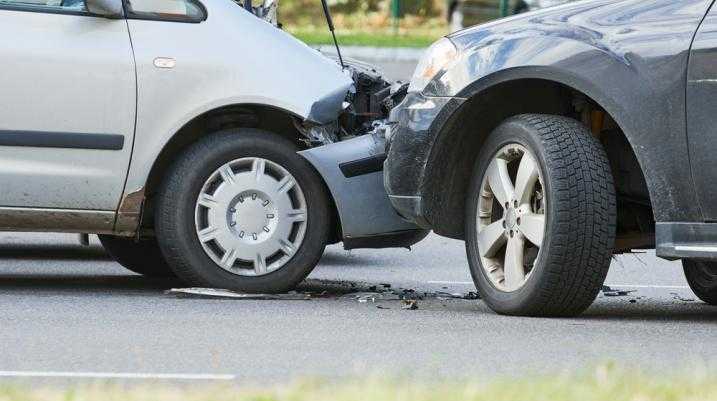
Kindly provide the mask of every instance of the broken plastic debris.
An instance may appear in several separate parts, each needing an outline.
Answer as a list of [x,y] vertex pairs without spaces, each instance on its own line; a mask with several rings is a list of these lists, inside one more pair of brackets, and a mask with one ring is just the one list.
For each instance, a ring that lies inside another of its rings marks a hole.
[[402,303],[402,309],[409,310],[417,310],[418,308],[418,302],[415,300],[403,300]]
[[627,296],[631,293],[636,291],[633,290],[624,290],[614,289],[608,286],[603,286],[602,289],[604,296],[609,297],[616,297]]
[[681,295],[675,292],[671,292],[670,294],[672,295],[674,300],[676,300],[684,302],[695,302],[695,299],[691,298],[682,297]]
[[399,295],[392,292],[385,292],[381,293],[377,292],[358,292],[356,293],[349,293],[342,298],[356,299],[359,303],[373,302],[380,301],[397,301],[402,299]]
[[201,288],[176,288],[166,291],[167,294],[205,298],[220,298],[231,299],[254,300],[310,300],[312,294],[292,292],[284,294],[258,294],[242,293],[223,289]]

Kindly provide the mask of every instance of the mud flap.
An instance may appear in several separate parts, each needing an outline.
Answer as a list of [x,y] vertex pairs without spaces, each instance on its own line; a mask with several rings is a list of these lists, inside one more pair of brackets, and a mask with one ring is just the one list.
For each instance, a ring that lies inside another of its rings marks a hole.
[[371,134],[298,152],[311,163],[323,178],[332,195],[337,207],[343,235],[344,245],[347,249],[360,248],[406,247],[423,239],[428,232],[404,220],[396,213],[391,205],[383,183],[383,162],[385,158],[385,140],[381,134]]

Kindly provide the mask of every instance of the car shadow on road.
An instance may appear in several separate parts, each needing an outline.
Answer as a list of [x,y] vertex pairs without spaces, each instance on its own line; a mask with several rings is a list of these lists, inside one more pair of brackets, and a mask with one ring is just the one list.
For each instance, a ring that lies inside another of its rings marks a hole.
[[19,260],[71,260],[86,261],[90,260],[107,261],[111,259],[101,246],[91,246],[85,247],[77,245],[63,244],[11,244],[0,244],[0,260],[4,259]]
[[168,289],[183,285],[178,279],[160,279],[148,278],[137,275],[119,275],[54,274],[44,273],[12,274],[4,274],[0,273],[0,291],[4,293],[13,292],[26,292],[34,294],[61,294],[94,295],[100,294],[111,295],[140,295],[155,296]]
[[319,265],[328,266],[361,266],[365,267],[377,264],[376,257],[370,258],[364,257],[360,255],[354,254],[344,251],[327,251],[320,260]]
[[697,301],[676,301],[672,303],[662,300],[641,300],[640,304],[613,303],[609,304],[601,303],[595,304],[582,315],[577,318],[587,323],[591,321],[640,322],[664,322],[669,323],[682,322],[687,323],[691,322],[698,323],[717,323],[717,308]]

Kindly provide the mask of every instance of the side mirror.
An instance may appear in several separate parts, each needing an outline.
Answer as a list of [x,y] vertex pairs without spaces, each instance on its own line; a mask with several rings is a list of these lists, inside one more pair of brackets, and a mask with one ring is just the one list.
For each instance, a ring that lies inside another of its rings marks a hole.
[[91,14],[107,18],[114,19],[119,19],[124,17],[124,12],[121,0],[86,0],[86,5],[87,9]]

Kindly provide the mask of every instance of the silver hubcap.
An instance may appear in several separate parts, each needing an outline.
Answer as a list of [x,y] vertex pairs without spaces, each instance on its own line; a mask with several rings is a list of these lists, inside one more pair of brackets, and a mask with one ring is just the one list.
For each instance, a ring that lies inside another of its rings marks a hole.
[[290,260],[302,244],[306,230],[307,208],[303,192],[293,176],[285,169],[274,162],[261,158],[242,158],[223,165],[212,174],[203,186],[196,203],[195,221],[197,236],[206,254],[218,265],[231,273],[247,276],[260,276],[278,270]]
[[483,177],[478,207],[477,238],[482,267],[494,286],[501,291],[512,292],[521,288],[528,279],[539,254],[545,230],[546,218],[545,213],[547,200],[544,195],[540,170],[535,158],[524,146],[514,144],[503,147],[494,157]]

